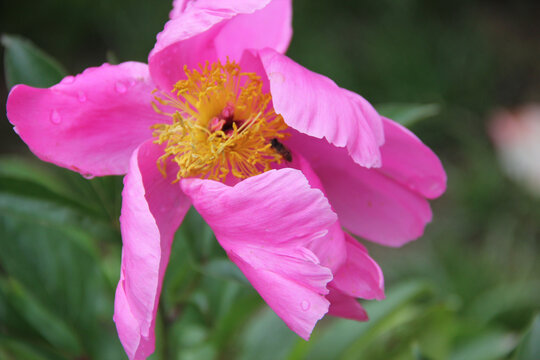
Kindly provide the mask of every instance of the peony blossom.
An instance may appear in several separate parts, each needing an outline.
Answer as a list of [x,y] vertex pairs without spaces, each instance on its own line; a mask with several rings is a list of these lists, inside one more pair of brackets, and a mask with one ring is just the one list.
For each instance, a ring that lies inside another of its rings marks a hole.
[[337,86],[330,78],[311,72],[284,55],[291,37],[291,0],[175,0],[171,17],[160,34],[146,64],[131,62],[88,69],[76,77],[67,77],[49,89],[38,89],[19,84],[12,89],[7,103],[8,117],[19,135],[39,158],[83,174],[97,176],[125,174],[121,218],[123,244],[121,274],[116,294],[114,319],[123,345],[130,359],[144,359],[154,351],[154,332],[156,312],[173,236],[188,209],[193,205],[215,232],[217,240],[265,301],[295,333],[307,340],[317,321],[327,314],[364,321],[368,317],[356,298],[383,299],[383,273],[364,247],[342,229],[384,245],[399,246],[420,236],[432,216],[428,200],[440,196],[445,190],[446,176],[437,156],[409,131],[393,121],[381,117],[363,97]]

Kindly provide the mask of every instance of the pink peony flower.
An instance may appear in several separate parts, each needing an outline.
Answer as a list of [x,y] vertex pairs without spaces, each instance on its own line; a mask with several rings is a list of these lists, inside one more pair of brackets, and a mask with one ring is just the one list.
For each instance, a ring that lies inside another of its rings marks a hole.
[[446,175],[436,155],[404,127],[380,116],[365,99],[308,70],[283,55],[291,38],[291,0],[175,0],[170,20],[158,37],[147,64],[131,62],[88,69],[75,77],[67,77],[48,90],[19,85],[11,90],[7,106],[9,119],[28,146],[39,158],[84,174],[96,176],[125,174],[121,223],[123,245],[121,275],[116,294],[114,319],[123,345],[130,359],[144,359],[154,351],[154,328],[158,302],[174,233],[192,204],[213,229],[220,244],[266,302],[292,330],[307,340],[317,321],[327,314],[364,321],[368,317],[356,298],[383,299],[383,274],[362,245],[342,230],[342,225],[354,234],[388,246],[399,246],[420,236],[432,215],[427,199],[437,197],[445,191]]

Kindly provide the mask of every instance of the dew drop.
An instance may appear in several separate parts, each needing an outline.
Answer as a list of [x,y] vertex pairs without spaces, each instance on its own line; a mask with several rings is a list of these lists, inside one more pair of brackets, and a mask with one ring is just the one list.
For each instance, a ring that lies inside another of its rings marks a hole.
[[94,178],[95,176],[89,173],[85,174],[82,174],[83,178],[90,180]]
[[50,114],[50,119],[51,123],[58,125],[61,121],[61,117],[57,110],[52,110]]
[[74,83],[75,79],[75,77],[73,76],[67,76],[63,78],[61,82],[63,84],[70,84]]
[[278,83],[283,83],[285,82],[285,78],[283,74],[279,72],[273,72],[268,75],[271,81],[272,80],[273,80]]
[[442,187],[439,182],[434,181],[430,187],[429,188],[429,192],[432,194],[440,194],[442,190]]
[[310,308],[310,302],[306,300],[303,300],[301,303],[301,309],[304,311],[308,311]]
[[129,86],[132,87],[136,84],[136,81],[134,79],[130,79],[129,82]]
[[78,93],[78,98],[79,102],[82,102],[80,103],[86,102],[87,98],[84,92],[80,91]]
[[117,82],[115,86],[116,91],[121,94],[126,92],[127,90],[127,89],[126,85],[121,82]]

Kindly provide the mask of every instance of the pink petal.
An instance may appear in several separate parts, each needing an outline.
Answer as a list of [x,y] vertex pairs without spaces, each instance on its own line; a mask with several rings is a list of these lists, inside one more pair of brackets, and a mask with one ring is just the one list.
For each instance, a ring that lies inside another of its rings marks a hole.
[[270,307],[280,316],[290,329],[307,341],[315,325],[328,311],[329,303],[323,295],[327,294],[326,284],[332,279],[331,271],[315,262],[316,257],[306,249],[268,249],[237,246],[228,250],[229,257],[241,270],[253,286]]
[[168,89],[175,83],[185,77],[183,67],[195,68],[207,61],[213,62],[219,59],[223,61],[227,59],[239,61],[245,49],[261,49],[265,47],[271,47],[283,53],[287,48],[292,34],[291,20],[292,16],[292,9],[291,0],[199,0],[185,3],[181,1],[174,4],[175,8],[171,14],[172,19],[165,26],[163,31],[158,35],[156,44],[149,57],[149,66],[153,78],[160,88]]
[[414,134],[404,127],[397,123],[389,119],[383,119],[386,144],[381,148],[381,152],[383,160],[383,167],[379,170],[386,175],[396,180],[425,197],[432,199],[440,196],[445,192],[447,179],[446,174],[439,159],[430,148],[423,144]]
[[334,288],[330,286],[330,293],[325,297],[331,302],[330,307],[328,313],[329,315],[353,320],[360,321],[368,321],[368,316],[366,312],[359,302],[353,297],[349,296]]
[[274,107],[277,113],[281,114],[288,125],[302,133],[318,138],[324,138],[330,143],[338,147],[346,147],[348,152],[355,162],[366,167],[378,167],[381,163],[379,147],[383,142],[383,136],[381,118],[368,102],[358,95],[337,86],[333,81],[326,77],[309,71],[285,56],[270,49],[265,49],[260,52],[261,60],[268,76]]
[[[388,132],[388,137],[381,149],[383,167],[379,169],[367,169],[357,165],[345,150],[331,145],[324,141],[295,132],[285,145],[305,156],[320,179],[333,208],[338,214],[341,224],[352,232],[365,238],[389,246],[400,246],[421,236],[427,223],[431,220],[432,214],[428,203],[419,190],[424,188],[423,193],[429,193],[426,189],[444,188],[446,178],[436,156],[417,139],[410,136],[408,132],[397,133],[400,128],[385,120],[384,125]],[[399,154],[411,154],[411,168],[399,167],[393,158]],[[411,179],[418,181],[415,187],[411,187]],[[388,175],[386,173],[386,163],[390,163]],[[385,152],[385,147],[393,150]],[[439,163],[439,167],[432,165]]]
[[346,233],[347,260],[334,275],[334,279],[332,282],[332,286],[344,293],[355,298],[371,299],[375,299],[379,300],[384,299],[384,280],[382,271],[376,262],[369,256],[367,250],[356,240]]
[[128,170],[129,158],[136,147],[151,136],[151,125],[162,120],[162,116],[155,113],[151,107],[153,84],[150,78],[146,64],[134,62],[127,62],[116,66],[105,64],[98,68],[91,68],[76,77],[66,77],[62,82],[48,89],[33,88],[25,85],[17,85],[11,90],[7,104],[7,115],[15,130],[37,156],[43,160],[86,174],[98,176],[116,174],[123,174]]
[[267,243],[305,245],[318,236],[323,236],[327,231],[327,227],[337,220],[336,216],[331,210],[327,200],[319,190],[311,188],[301,172],[293,169],[272,170],[244,180],[232,187],[216,181],[197,179],[186,179],[182,181],[182,187],[186,194],[191,197],[196,208],[212,227],[215,232],[223,232],[237,240],[244,239],[250,243],[269,244]]
[[327,293],[326,285],[332,278],[331,271],[320,265],[318,259],[307,247],[311,242],[327,233],[329,227],[336,222],[336,217],[321,191],[311,188],[301,172],[293,169],[282,169],[271,171],[246,179],[232,187],[210,180],[192,179],[182,180],[182,187],[186,194],[191,197],[193,204],[213,229],[219,242],[268,304],[285,322],[289,327],[303,338],[307,339],[315,324],[327,312],[328,304],[323,295]]
[[173,0],[173,9],[170,11],[169,16],[170,19],[174,19],[181,15],[184,12],[188,5],[192,4],[195,0]]
[[[337,220],[333,225],[329,227],[327,234],[316,239],[309,244],[309,248],[318,258],[322,265],[331,269],[334,274],[346,260],[347,254],[344,233],[339,222]],[[319,179],[305,158],[296,152],[292,154],[293,161],[288,164],[291,168],[295,168],[302,171],[312,188],[319,189],[326,196],[325,191]]]
[[246,49],[256,49],[271,48],[280,53],[285,53],[289,45],[292,35],[292,0],[273,0],[264,8],[251,14],[238,15],[230,20],[219,33],[215,39],[215,43],[219,58],[223,59],[227,56],[232,59],[239,60]]
[[317,257],[322,265],[331,269],[334,274],[338,269],[342,266],[346,259],[346,250],[344,237],[344,233],[338,220],[332,226],[330,226],[326,235],[314,240],[308,247]]
[[124,180],[122,213],[120,217],[123,242],[121,276],[116,293],[114,322],[115,320],[120,339],[130,359],[144,359],[154,351],[154,336],[155,318],[165,270],[168,263],[173,236],[190,206],[190,201],[181,191],[178,184],[170,184],[175,175],[174,166],[169,167],[170,176],[164,178],[157,168],[156,161],[162,153],[161,148],[149,141],[135,151],[131,159],[129,171]]
[[[343,231],[338,220],[329,229],[328,234],[313,241],[309,247],[319,259],[322,265],[331,269],[335,277],[329,285],[354,298],[375,299],[384,299],[384,280],[382,272],[377,263],[369,256],[366,248],[348,234]],[[321,182],[304,157],[297,153],[293,153],[293,160],[290,166],[301,170],[308,180],[311,186],[325,192]]]

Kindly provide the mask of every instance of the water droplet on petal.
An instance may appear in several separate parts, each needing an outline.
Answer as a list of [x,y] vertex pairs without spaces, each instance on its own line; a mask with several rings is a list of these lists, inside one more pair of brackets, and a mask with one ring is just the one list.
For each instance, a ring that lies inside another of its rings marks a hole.
[[60,124],[61,120],[61,117],[57,110],[52,110],[50,114],[50,120],[53,124],[57,125]]
[[273,72],[269,74],[268,75],[269,79],[278,83],[283,83],[285,82],[285,78],[283,74],[279,72]]
[[82,174],[82,176],[86,179],[90,180],[94,178],[95,176],[92,174],[88,173],[86,174]]
[[78,93],[78,98],[79,102],[82,102],[80,103],[86,102],[87,98],[84,92],[80,91]]
[[310,308],[310,302],[306,300],[303,300],[301,303],[301,309],[304,311],[308,311]]
[[439,182],[436,181],[435,180],[429,188],[429,192],[433,194],[438,194],[442,191],[442,187]]
[[132,87],[136,84],[136,81],[134,79],[130,79],[129,82],[129,86]]
[[71,84],[75,81],[75,77],[73,76],[67,76],[62,79],[61,84]]
[[126,85],[119,81],[119,82],[116,83],[115,88],[118,93],[124,93],[128,90],[127,89]]

